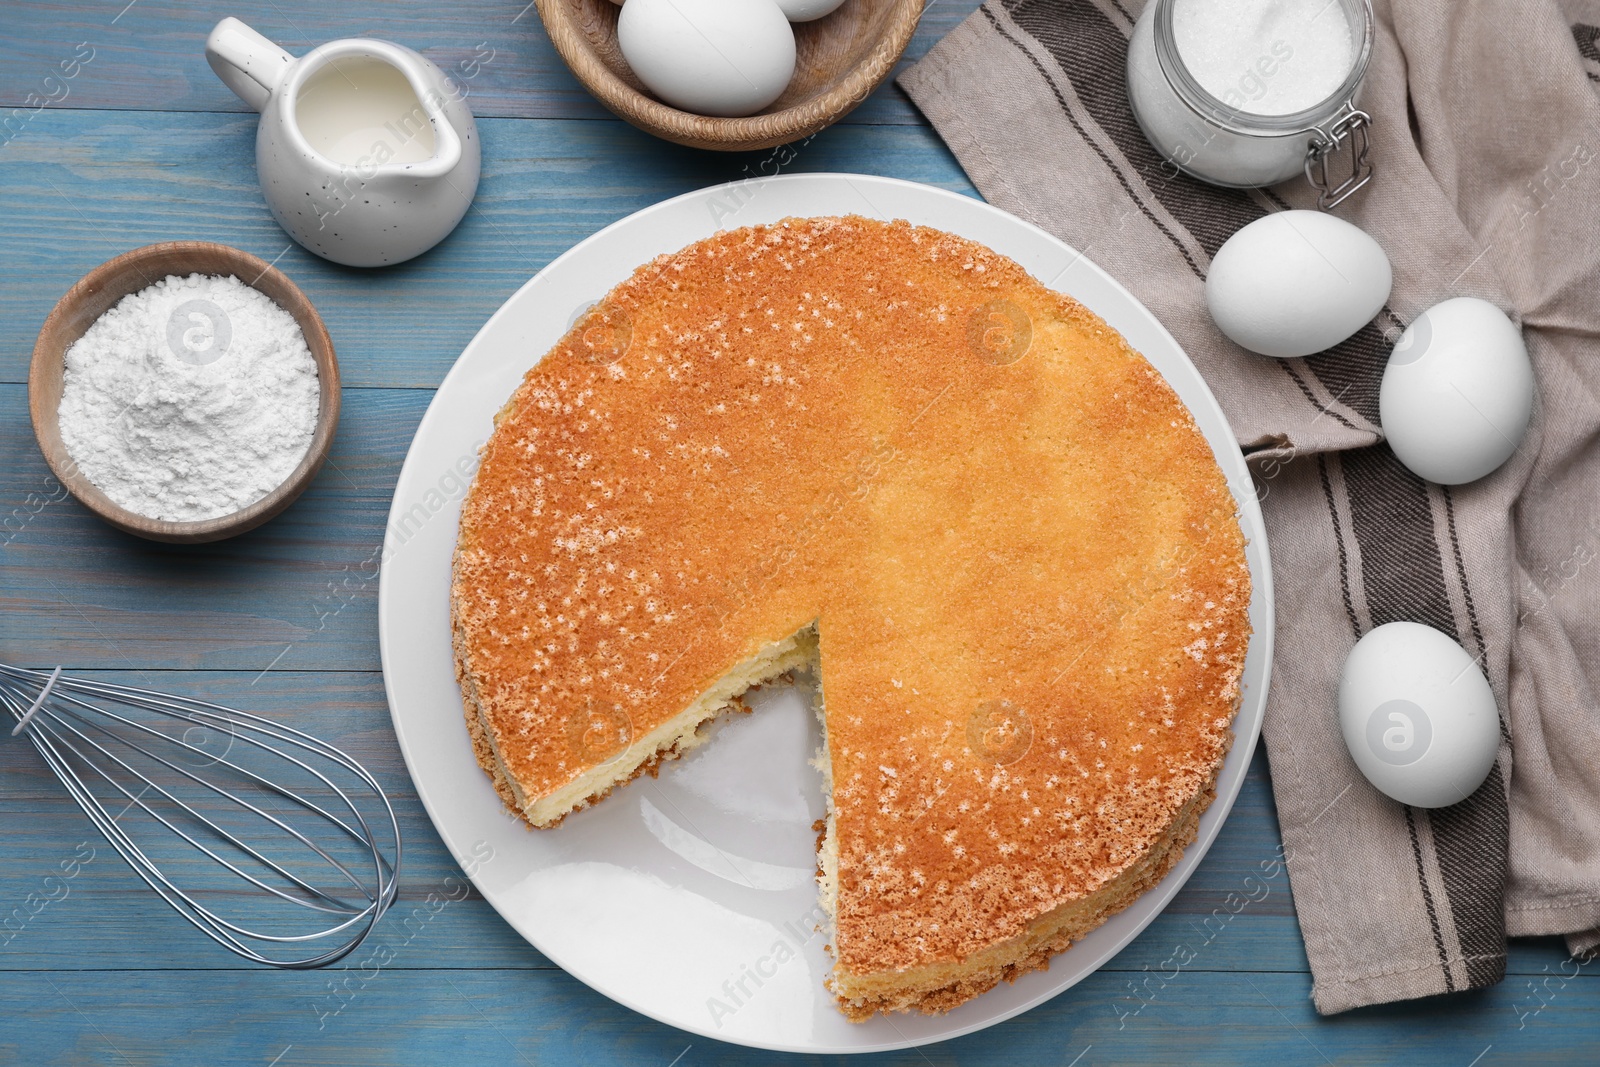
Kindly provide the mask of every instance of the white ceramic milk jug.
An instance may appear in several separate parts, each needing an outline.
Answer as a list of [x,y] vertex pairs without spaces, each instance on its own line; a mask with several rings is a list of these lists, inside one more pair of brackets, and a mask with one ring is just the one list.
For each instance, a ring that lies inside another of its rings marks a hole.
[[323,44],[298,60],[239,20],[229,17],[217,24],[206,41],[207,61],[225,84],[260,113],[256,148],[258,176],[265,199],[280,225],[305,248],[336,263],[365,267],[395,264],[423,253],[450,233],[467,211],[480,179],[480,146],[474,121],[460,88],[429,60],[408,48],[376,39],[344,39]]

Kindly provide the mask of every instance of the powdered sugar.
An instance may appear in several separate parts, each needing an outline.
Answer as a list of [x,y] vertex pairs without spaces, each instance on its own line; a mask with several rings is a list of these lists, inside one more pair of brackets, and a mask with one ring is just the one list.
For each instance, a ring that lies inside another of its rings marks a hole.
[[122,300],[100,317],[68,351],[59,417],[62,441],[81,472],[117,504],[147,517],[173,521],[193,521],[231,514],[265,496],[288,478],[308,451],[320,409],[316,363],[294,318],[269,298],[233,277],[172,275]]
[[1348,18],[1338,0],[1178,0],[1173,9],[1173,34],[1184,64],[1206,91],[1230,107],[1254,115],[1285,115],[1319,105],[1338,89],[1351,70],[1359,48]]

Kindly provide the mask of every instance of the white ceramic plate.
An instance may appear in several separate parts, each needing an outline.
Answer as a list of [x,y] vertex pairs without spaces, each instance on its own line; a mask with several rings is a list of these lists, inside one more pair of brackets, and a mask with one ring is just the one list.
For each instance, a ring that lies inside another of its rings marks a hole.
[[[1078,983],[1126,945],[1157,915],[1198,865],[1235,800],[1260,731],[1273,634],[1271,579],[1262,521],[1244,462],[1215,399],[1178,345],[1147,309],[1092,263],[1049,234],[979,201],[916,183],[853,175],[797,175],[704,189],[655,205],[609,226],[559,257],[508,300],[471,342],[445,379],[418,429],[398,482],[386,541],[379,602],[382,663],[394,726],[417,790],[442,837],[486,898],[519,933],[577,978],[624,1005],[682,1029],[722,1040],[788,1052],[862,1052],[906,1047],[955,1037],[1012,1017]],[[549,831],[530,832],[506,813],[471,753],[453,671],[448,618],[448,581],[461,499],[494,416],[531,365],[563,334],[576,315],[647,260],[728,228],[799,216],[850,214],[922,223],[983,242],[1096,311],[1151,360],[1194,413],[1235,493],[1249,544],[1253,628],[1234,743],[1195,843],[1160,884],[1039,972],[1000,987],[941,1017],[901,1016],[852,1025],[839,1014],[822,983],[832,964],[814,927],[814,820],[823,815],[822,782],[807,762],[820,742],[805,694],[786,688],[760,694],[753,715],[726,723],[712,742]]]

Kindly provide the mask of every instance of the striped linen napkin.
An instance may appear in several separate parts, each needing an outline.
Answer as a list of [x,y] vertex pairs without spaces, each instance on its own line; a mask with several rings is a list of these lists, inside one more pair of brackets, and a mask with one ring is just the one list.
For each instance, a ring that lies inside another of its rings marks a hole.
[[[1280,361],[1248,354],[1223,337],[1206,314],[1202,284],[1212,256],[1237,228],[1271,211],[1316,205],[1310,186],[1298,179],[1259,193],[1218,189],[1172,173],[1140,134],[1125,97],[1125,49],[1141,0],[990,0],[899,79],[987,199],[1069,242],[1127,286],[1176,335],[1216,393],[1252,465],[1265,512],[1277,586],[1277,650],[1264,732],[1294,898],[1322,1013],[1489,985],[1504,977],[1507,935],[1564,934],[1577,955],[1600,946],[1600,475],[1600,97],[1599,0],[1377,0],[1376,40],[1362,104],[1373,116],[1374,182],[1337,211],[1379,240],[1394,264],[1394,293],[1375,321],[1345,343],[1309,359]],[[1454,636],[1486,670],[1503,716],[1502,745],[1490,779],[1466,802],[1429,812],[1392,802],[1366,783],[1342,745],[1335,700],[1342,662],[1361,633],[1394,619],[1422,622]],[[1384,443],[1378,419],[1378,383],[1398,331],[1430,304],[1465,294],[1494,302],[1522,325],[1541,394],[1527,441],[1503,468],[1476,484],[1443,489],[1408,473]]]

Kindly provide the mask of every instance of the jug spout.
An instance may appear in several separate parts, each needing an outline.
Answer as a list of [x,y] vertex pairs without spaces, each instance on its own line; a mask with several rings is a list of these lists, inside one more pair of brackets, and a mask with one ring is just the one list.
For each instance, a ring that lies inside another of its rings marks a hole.
[[208,63],[220,79],[237,95],[258,112],[262,110],[295,61],[291,55],[243,22],[232,16],[219,21],[208,36],[205,50]]
[[294,142],[325,163],[328,172],[344,178],[357,174],[363,183],[391,175],[413,181],[444,178],[458,170],[465,149],[452,107],[460,93],[431,63],[408,49],[383,41],[357,39],[326,44],[301,61],[302,65],[278,91],[285,97],[285,116]]

